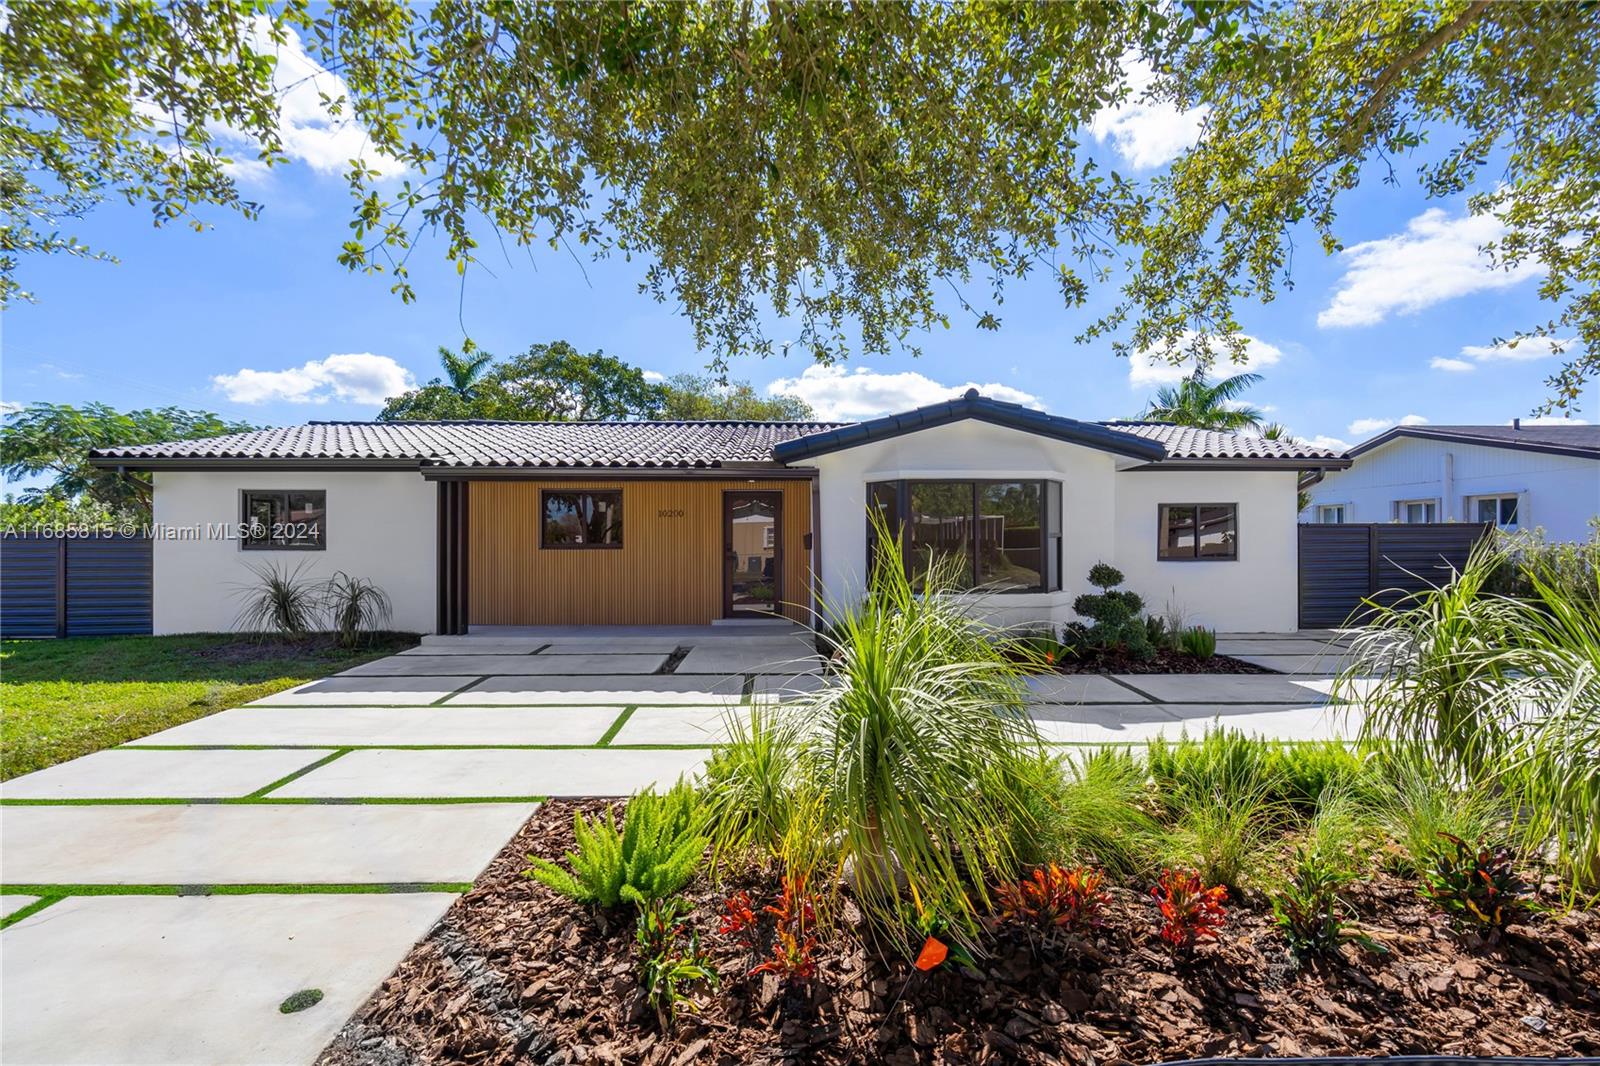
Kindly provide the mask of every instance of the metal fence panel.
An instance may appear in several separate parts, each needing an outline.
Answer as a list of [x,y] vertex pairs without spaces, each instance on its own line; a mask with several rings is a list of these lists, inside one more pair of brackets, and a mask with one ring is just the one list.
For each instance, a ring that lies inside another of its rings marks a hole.
[[1306,524],[1299,525],[1299,625],[1303,628],[1326,628],[1358,620],[1365,599],[1391,605],[1404,594],[1442,585],[1452,571],[1462,569],[1474,545],[1492,530],[1488,525],[1473,523],[1392,524],[1375,523],[1334,525]]
[[145,634],[152,632],[152,542],[144,536],[106,536],[63,538],[26,534],[6,534],[0,538],[0,634],[8,638]]

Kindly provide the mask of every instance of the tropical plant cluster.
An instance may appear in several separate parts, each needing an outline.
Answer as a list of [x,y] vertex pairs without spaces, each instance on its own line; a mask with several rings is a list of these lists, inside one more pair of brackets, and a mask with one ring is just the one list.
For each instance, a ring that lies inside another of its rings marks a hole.
[[393,615],[392,601],[386,592],[372,580],[338,571],[319,583],[306,574],[307,563],[293,568],[272,564],[249,567],[256,580],[237,586],[234,593],[241,603],[235,627],[246,632],[297,639],[321,631],[331,631],[340,647],[355,647],[389,628]]
[[1086,621],[1074,622],[1042,634],[1028,634],[1011,642],[1020,660],[1054,670],[1070,663],[1091,664],[1104,657],[1150,662],[1162,654],[1185,657],[1199,663],[1216,656],[1216,631],[1188,623],[1183,608],[1170,604],[1161,614],[1145,613],[1145,598],[1131,590],[1121,588],[1126,578],[1118,568],[1099,561],[1088,570],[1087,583],[1101,591],[1079,595],[1073,602],[1073,611]]
[[1371,603],[1335,692],[1359,698],[1366,711],[1366,732],[1375,741],[1417,751],[1417,758],[1434,761],[1466,793],[1491,797],[1516,813],[1511,836],[1523,854],[1549,855],[1577,898],[1600,893],[1600,609],[1600,530],[1586,543],[1557,547],[1520,539],[1483,542],[1443,586],[1407,595],[1392,603]]
[[[574,900],[605,910],[637,910],[640,989],[666,1028],[699,994],[733,983],[770,981],[803,1006],[825,960],[845,935],[916,972],[976,966],[1009,943],[1025,943],[1034,957],[1068,961],[1088,948],[1108,910],[1142,906],[1148,943],[1164,946],[1180,971],[1225,936],[1238,912],[1270,916],[1285,954],[1302,962],[1337,960],[1342,952],[1383,952],[1354,903],[1366,878],[1405,878],[1415,899],[1446,921],[1490,939],[1536,914],[1532,875],[1552,870],[1550,853],[1528,847],[1514,797],[1477,788],[1419,749],[1377,741],[1362,745],[1263,741],[1231,729],[1065,756],[1046,747],[1022,709],[1021,670],[998,634],[960,610],[957,597],[914,593],[891,538],[881,538],[880,579],[851,611],[834,613],[830,681],[800,704],[755,705],[730,715],[730,742],[717,750],[699,781],[634,797],[621,822],[578,819],[576,848],[562,864],[534,859],[529,874]],[[737,963],[718,974],[701,950],[703,934],[734,950]],[[684,909],[692,885],[708,885],[715,914]],[[936,563],[928,579],[936,590],[960,577]]]

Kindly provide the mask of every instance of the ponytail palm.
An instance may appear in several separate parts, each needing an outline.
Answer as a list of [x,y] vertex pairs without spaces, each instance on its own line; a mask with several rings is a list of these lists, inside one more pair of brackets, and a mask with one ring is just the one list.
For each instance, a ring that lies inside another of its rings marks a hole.
[[836,678],[799,710],[806,725],[801,764],[802,786],[818,798],[827,830],[834,834],[860,904],[885,929],[905,929],[905,920],[933,915],[969,944],[976,940],[986,884],[1011,872],[1013,827],[1029,818],[1019,754],[1038,752],[1039,738],[1022,706],[1023,689],[1019,669],[1000,652],[1000,634],[968,616],[964,599],[954,593],[961,576],[961,561],[935,558],[917,589],[907,577],[896,538],[880,530],[874,579],[862,602],[852,610],[830,610]]

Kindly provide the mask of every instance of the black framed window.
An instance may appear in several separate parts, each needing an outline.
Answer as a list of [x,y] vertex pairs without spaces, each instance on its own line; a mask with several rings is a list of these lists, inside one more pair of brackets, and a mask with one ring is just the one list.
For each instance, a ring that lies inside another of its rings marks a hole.
[[1238,522],[1236,504],[1160,504],[1159,509],[1158,559],[1165,561],[1208,560],[1224,561],[1237,559]]
[[[1056,591],[1060,589],[1061,515],[1061,485],[1052,481],[997,481],[910,480],[871,483],[867,486],[868,506],[900,539],[909,576],[915,581],[925,576],[934,559],[949,559],[959,570],[958,585],[995,593]],[[877,563],[876,525],[868,520],[869,567]]]
[[241,490],[242,517],[241,548],[247,550],[326,550],[326,494],[324,490],[305,491],[283,490]]
[[545,490],[541,494],[542,527],[541,532],[541,547],[556,549],[610,549],[623,547],[622,490],[580,491]]

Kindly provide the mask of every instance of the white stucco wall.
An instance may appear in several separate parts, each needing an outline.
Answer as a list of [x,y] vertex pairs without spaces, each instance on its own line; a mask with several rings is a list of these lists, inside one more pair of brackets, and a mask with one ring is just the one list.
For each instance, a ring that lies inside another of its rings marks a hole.
[[1383,446],[1356,457],[1350,469],[1330,473],[1309,491],[1313,502],[1301,516],[1304,521],[1317,522],[1319,504],[1344,504],[1347,522],[1388,522],[1393,520],[1395,500],[1437,500],[1440,521],[1474,521],[1465,508],[1469,496],[1517,494],[1520,529],[1542,528],[1551,540],[1586,540],[1589,520],[1600,514],[1600,460],[1399,436]]
[[[313,581],[325,580],[337,571],[375,581],[393,601],[395,629],[428,633],[434,628],[436,603],[435,569],[436,487],[414,472],[300,472],[292,471],[155,472],[153,518],[159,536],[154,545],[153,631],[158,634],[233,630],[239,608],[236,587],[257,580],[248,568],[265,564],[293,567],[305,564],[303,575]],[[241,521],[240,490],[325,490],[327,510],[325,551],[242,551],[237,539],[213,539],[203,535],[207,524],[235,525]],[[161,533],[200,529],[198,538],[177,539]]]
[[[1002,624],[1076,620],[1071,604],[1076,595],[1091,591],[1085,576],[1093,563],[1104,560],[1125,571],[1128,588],[1143,595],[1151,611],[1160,611],[1169,598],[1183,605],[1193,621],[1226,630],[1283,631],[1295,629],[1297,608],[1296,474],[1292,472],[1132,471],[1137,462],[1099,451],[969,419],[821,456],[810,461],[819,470],[821,582],[825,598],[845,603],[860,590],[866,568],[866,484],[899,479],[1044,479],[1062,482],[1062,590],[1056,593],[991,595],[978,601],[983,614]],[[1238,502],[1241,550],[1238,561],[1157,563],[1157,503]]]
[[[1117,477],[1116,524],[1118,549],[1115,564],[1126,574],[1127,586],[1144,596],[1149,611],[1160,612],[1169,601],[1185,610],[1190,622],[1224,631],[1286,632],[1296,629],[1298,609],[1297,471],[1166,471],[1126,471]],[[1157,529],[1159,504],[1234,503],[1238,509],[1238,544],[1236,560],[1160,561],[1157,557]]]

